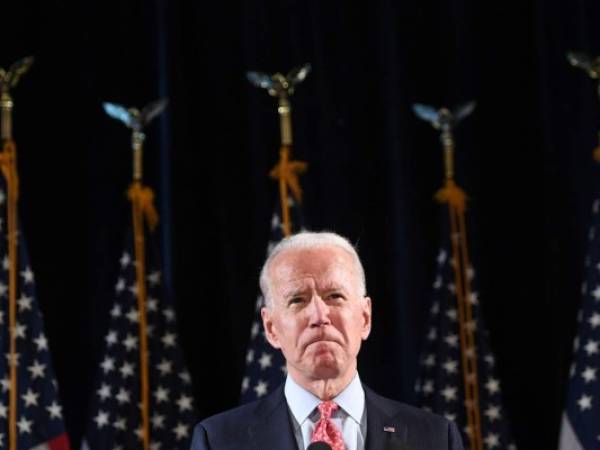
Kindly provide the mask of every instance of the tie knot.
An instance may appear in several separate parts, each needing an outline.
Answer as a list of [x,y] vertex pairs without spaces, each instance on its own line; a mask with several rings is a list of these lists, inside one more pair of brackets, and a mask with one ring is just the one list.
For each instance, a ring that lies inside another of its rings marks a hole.
[[318,409],[321,415],[321,419],[328,420],[329,420],[333,412],[340,408],[339,407],[335,402],[331,401],[326,401],[324,402],[323,402],[318,405]]

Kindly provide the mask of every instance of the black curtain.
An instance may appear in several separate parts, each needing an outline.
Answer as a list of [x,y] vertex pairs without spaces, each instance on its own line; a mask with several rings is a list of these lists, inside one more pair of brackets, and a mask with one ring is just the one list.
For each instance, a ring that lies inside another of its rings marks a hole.
[[35,66],[15,91],[15,128],[22,184],[21,212],[62,395],[67,425],[76,445],[83,431],[128,213],[124,194],[131,172],[128,130],[102,113],[101,101],[141,106],[165,94],[170,98],[168,114],[148,128],[145,179],[158,193],[167,278],[177,301],[181,339],[193,377],[201,418],[237,404],[260,266],[265,253],[276,186],[266,175],[278,158],[279,133],[275,101],[246,82],[245,71],[283,72],[310,61],[313,71],[293,96],[294,156],[309,163],[309,172],[302,177],[305,215],[311,228],[336,230],[356,243],[366,268],[368,290],[374,302],[374,330],[359,359],[362,380],[384,395],[411,403],[439,238],[439,210],[432,197],[443,180],[442,154],[436,132],[412,114],[412,102],[450,106],[476,99],[477,110],[456,131],[457,180],[469,193],[470,244],[480,283],[480,296],[496,356],[507,411],[519,449],[556,448],[579,297],[589,209],[598,188],[598,167],[591,157],[600,116],[595,83],[566,63],[565,53],[573,48],[595,54],[600,51],[597,28],[600,6],[592,0],[482,3],[470,0],[340,2],[294,1],[193,2],[188,0],[45,2],[27,0],[5,5],[0,67],[30,53],[36,56]]

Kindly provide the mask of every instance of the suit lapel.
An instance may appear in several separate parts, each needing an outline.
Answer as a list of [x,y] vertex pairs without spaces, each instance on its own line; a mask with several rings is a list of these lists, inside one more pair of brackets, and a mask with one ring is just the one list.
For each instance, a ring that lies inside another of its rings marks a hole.
[[283,385],[263,400],[258,406],[256,412],[256,421],[249,428],[249,434],[256,450],[297,450],[297,445],[292,427],[288,409],[283,390]]
[[[407,438],[407,429],[406,425],[395,418],[395,412],[389,410],[386,400],[376,394],[367,387],[363,385],[365,392],[367,415],[367,429],[366,450],[382,450],[386,448],[402,448]],[[389,445],[393,443],[397,445]]]

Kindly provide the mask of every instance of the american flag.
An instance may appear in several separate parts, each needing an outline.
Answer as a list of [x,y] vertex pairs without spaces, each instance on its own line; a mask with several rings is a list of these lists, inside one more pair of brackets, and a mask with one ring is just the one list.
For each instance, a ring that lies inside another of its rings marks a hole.
[[[465,393],[461,355],[461,348],[454,266],[448,220],[448,207],[443,205],[442,210],[445,219],[442,231],[442,245],[437,257],[437,267],[435,280],[433,284],[432,304],[430,309],[425,340],[420,361],[421,372],[415,387],[419,403],[426,409],[439,414],[456,423],[462,434],[465,445],[469,442],[467,420],[465,408]],[[488,342],[488,336],[481,313],[479,296],[474,287],[475,272],[471,266],[467,270],[467,282],[471,287],[468,300],[472,307],[472,320],[470,325],[473,329],[477,361],[479,402],[483,449],[516,450],[511,437],[505,410],[502,403],[500,381],[495,373],[495,360]]]
[[563,415],[559,446],[559,450],[600,450],[600,375],[598,371],[600,367],[600,199],[596,199],[593,204],[592,212],[593,218],[588,237],[589,241],[589,250],[585,262],[585,275],[582,287],[582,304],[578,316],[579,327],[578,334],[574,341],[573,354],[573,361],[570,371],[570,379],[565,410]]
[[[17,448],[25,450],[69,450],[69,442],[64,425],[57,384],[54,374],[47,339],[44,333],[43,317],[36,300],[34,274],[30,265],[26,245],[22,235],[18,237],[17,313],[16,330],[17,342]],[[9,258],[7,253],[6,218],[6,198],[4,180],[0,181],[0,231],[1,235],[0,256],[2,263],[0,269],[0,344],[2,357],[0,361],[0,448],[8,448],[10,373],[9,363],[10,353],[9,322]]]
[[[249,344],[246,355],[246,365],[242,383],[240,403],[245,403],[256,400],[276,389],[285,379],[287,372],[284,358],[280,350],[273,348],[265,338],[260,311],[264,304],[264,298],[260,294],[256,300],[254,318],[252,324]],[[271,223],[271,233],[267,253],[284,237],[280,203],[278,200],[273,213]],[[303,228],[303,220],[300,205],[294,200],[293,196],[288,195],[288,203],[293,231],[297,231]]]
[[[143,434],[141,410],[139,316],[137,303],[136,268],[133,243],[133,231],[129,231],[126,248],[119,259],[120,271],[114,290],[114,302],[110,311],[109,324],[105,339],[105,352],[99,368],[86,435],[82,448],[93,450],[134,450],[143,448],[142,438]],[[165,291],[162,284],[158,250],[151,234],[146,233],[147,334],[149,355],[150,417],[150,450],[189,449],[191,434],[196,419],[190,374],[186,368],[178,340],[174,304]]]

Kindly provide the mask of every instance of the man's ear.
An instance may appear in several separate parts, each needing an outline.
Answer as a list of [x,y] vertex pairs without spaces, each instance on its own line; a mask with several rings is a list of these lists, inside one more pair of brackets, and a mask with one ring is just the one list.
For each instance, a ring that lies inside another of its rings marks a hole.
[[279,349],[281,348],[277,335],[277,330],[273,323],[272,316],[272,312],[269,307],[261,307],[261,314],[265,335],[268,341],[274,348]]
[[371,330],[372,311],[371,300],[368,296],[363,299],[363,308],[362,312],[363,324],[361,332],[361,336],[363,340],[367,339],[369,335]]

